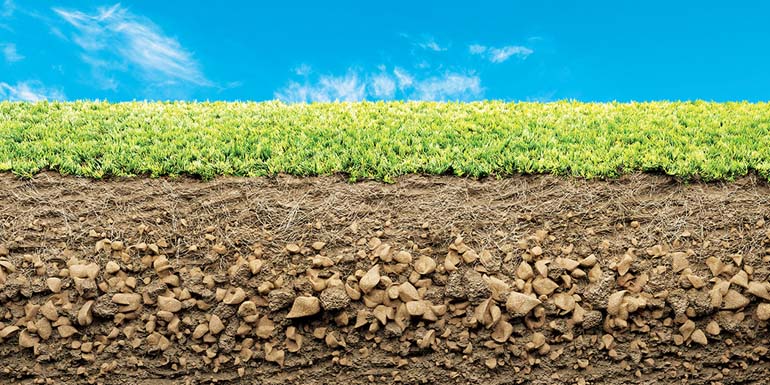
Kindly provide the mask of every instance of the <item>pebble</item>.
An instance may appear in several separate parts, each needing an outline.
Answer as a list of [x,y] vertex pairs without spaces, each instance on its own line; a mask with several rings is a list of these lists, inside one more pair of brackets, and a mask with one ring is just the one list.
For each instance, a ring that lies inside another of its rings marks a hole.
[[540,300],[529,295],[513,291],[508,295],[506,303],[506,308],[512,315],[517,316],[524,316],[537,306],[541,304]]
[[298,318],[310,316],[317,314],[321,311],[320,302],[317,297],[309,296],[300,296],[295,298],[294,302],[290,311],[285,318]]

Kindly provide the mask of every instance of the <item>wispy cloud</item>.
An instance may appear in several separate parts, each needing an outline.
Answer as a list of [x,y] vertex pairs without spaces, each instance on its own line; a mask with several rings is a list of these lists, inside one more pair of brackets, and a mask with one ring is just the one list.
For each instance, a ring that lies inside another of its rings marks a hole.
[[296,75],[302,76],[306,76],[312,72],[312,67],[309,65],[305,63],[302,64],[294,68],[293,71]]
[[367,75],[353,69],[348,69],[347,73],[341,76],[329,75],[320,76],[315,82],[307,81],[303,83],[291,80],[288,85],[275,93],[275,98],[289,103],[376,100],[391,100],[397,97],[414,100],[470,100],[483,96],[483,89],[478,75],[455,72],[449,72],[424,78],[418,78],[410,74],[402,68],[397,67],[388,73],[381,65],[378,70]]
[[422,49],[435,52],[440,52],[447,51],[449,47],[439,44],[433,36],[425,34],[418,37],[414,37],[406,33],[401,33],[400,36],[404,38],[409,40],[413,45]]
[[357,101],[365,99],[366,93],[366,83],[361,81],[357,73],[350,71],[346,74],[341,76],[327,75],[321,76],[316,83],[307,82],[303,83],[292,81],[283,89],[274,93],[277,99],[292,103],[303,102]]
[[[90,14],[75,10],[67,10],[60,8],[53,8],[54,12],[64,20],[73,30],[69,38],[83,50],[83,58],[95,71],[104,75],[112,71],[122,71],[139,74],[140,80],[157,84],[175,84],[182,83],[203,86],[213,86],[212,82],[206,78],[192,54],[188,51],[174,38],[168,36],[148,18],[133,14],[118,3],[108,8],[98,8],[96,13]],[[108,82],[109,87],[114,85]]]
[[506,46],[498,48],[494,47],[489,47],[482,45],[474,44],[469,46],[469,52],[473,55],[478,55],[483,57],[493,63],[501,63],[506,61],[513,56],[516,56],[522,59],[526,59],[530,55],[534,53],[533,49],[523,46]]
[[371,82],[372,95],[377,98],[382,99],[392,99],[396,92],[396,81],[388,74],[383,72],[375,75],[372,77]]
[[2,7],[0,7],[0,17],[11,17],[16,9],[16,7],[15,3],[11,0],[4,0],[3,3]]
[[393,73],[396,78],[398,82],[398,87],[402,90],[408,88],[412,86],[414,82],[414,78],[405,70],[399,67],[393,69]]
[[0,99],[14,101],[28,101],[32,102],[44,100],[65,100],[66,97],[60,89],[46,87],[39,81],[33,80],[31,81],[21,81],[13,85],[4,82],[0,82]]
[[479,76],[448,72],[440,76],[431,77],[416,84],[415,89],[417,99],[424,100],[445,100],[450,99],[467,100],[480,97],[483,93]]
[[7,62],[12,63],[20,61],[24,59],[25,57],[17,52],[16,45],[12,43],[6,43],[4,44],[0,44],[2,48],[2,53],[4,57]]
[[432,37],[426,37],[421,41],[417,43],[417,45],[424,49],[425,49],[437,52],[445,51],[448,49],[445,47],[443,47],[437,43],[435,39]]

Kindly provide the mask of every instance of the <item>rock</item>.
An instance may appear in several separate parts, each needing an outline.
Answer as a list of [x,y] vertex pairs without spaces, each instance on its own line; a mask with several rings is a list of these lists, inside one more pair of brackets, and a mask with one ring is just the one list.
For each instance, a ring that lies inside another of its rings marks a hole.
[[604,334],[601,338],[604,349],[608,350],[611,348],[614,341],[614,337],[610,334]]
[[411,316],[421,316],[431,309],[430,308],[429,304],[424,301],[410,301],[405,303],[407,312]]
[[77,321],[80,326],[86,326],[91,324],[93,320],[92,311],[94,303],[94,300],[89,300],[81,307],[77,314]]
[[744,307],[750,303],[750,300],[737,291],[732,289],[729,289],[723,298],[723,302],[722,309],[727,310],[735,310]]
[[312,258],[312,265],[315,267],[319,267],[324,268],[333,266],[335,264],[333,260],[331,258],[324,256],[316,256]]
[[35,322],[35,326],[37,329],[37,334],[44,340],[48,340],[52,334],[52,328],[51,324],[49,320],[45,318],[42,318]]
[[422,338],[419,339],[417,343],[419,348],[421,349],[425,349],[430,346],[435,342],[436,334],[435,330],[431,329],[426,332],[425,333]]
[[285,353],[283,350],[275,349],[271,343],[264,343],[265,359],[266,361],[276,363],[283,367],[285,358]]
[[514,316],[519,317],[527,315],[532,309],[541,304],[540,300],[532,296],[513,291],[509,293],[506,303],[506,309]]
[[765,282],[750,281],[747,286],[747,292],[757,297],[770,301],[770,294],[768,291],[768,284]]
[[671,253],[672,261],[672,269],[674,273],[678,273],[682,271],[689,266],[689,262],[687,258],[687,254],[683,252],[677,252]]
[[715,336],[716,336],[720,334],[721,330],[718,323],[717,322],[712,320],[709,323],[706,327],[705,331],[709,334]]
[[67,338],[77,333],[77,329],[69,325],[60,325],[62,326],[58,326],[57,330],[59,334],[62,338]]
[[257,336],[264,339],[271,337],[275,329],[275,323],[266,315],[261,317],[258,323],[256,331]]
[[6,338],[12,334],[20,330],[21,329],[17,326],[13,325],[9,325],[0,330],[0,338]]
[[730,269],[719,259],[719,258],[712,256],[706,259],[706,264],[709,268],[711,272],[715,277]]
[[747,273],[743,270],[741,270],[730,279],[730,283],[734,284],[743,288],[748,288],[749,282],[749,278]]
[[484,361],[486,366],[490,369],[495,369],[497,366],[497,362],[496,358],[492,357],[488,358]]
[[411,283],[407,281],[398,286],[398,298],[403,302],[415,301],[420,299],[420,296],[417,290]]
[[130,312],[138,310],[141,306],[142,302],[142,295],[135,293],[117,293],[113,295],[112,300],[115,304],[124,305],[118,309],[121,312]]
[[590,255],[583,259],[579,261],[580,266],[585,267],[593,267],[597,262],[597,258],[594,254],[590,254]]
[[317,297],[307,296],[300,296],[295,299],[291,309],[286,318],[298,318],[310,316],[317,314],[321,311],[320,302]]
[[294,254],[295,254],[299,253],[301,249],[300,249],[299,245],[293,243],[289,243],[291,244],[286,245],[286,249],[289,253]]
[[521,279],[525,281],[529,280],[530,279],[534,276],[534,273],[532,268],[530,264],[525,261],[522,261],[519,265],[516,271],[516,276]]
[[377,305],[373,310],[374,317],[379,320],[382,325],[386,325],[388,319],[393,319],[395,315],[395,312],[393,308],[383,305]]
[[215,314],[213,314],[210,319],[209,322],[208,326],[209,332],[213,335],[219,334],[221,331],[225,329],[225,326],[220,318],[220,317]]
[[359,282],[359,287],[364,293],[368,293],[370,291],[379,284],[380,281],[379,264],[376,264],[366,272]]
[[141,303],[142,299],[142,295],[135,293],[117,293],[112,296],[112,301],[120,305],[132,305],[137,303]]
[[55,306],[53,305],[52,301],[49,300],[44,304],[40,307],[39,312],[46,318],[51,321],[55,321],[58,320],[59,315],[57,310]]
[[563,269],[570,272],[574,270],[580,266],[579,262],[568,258],[564,258],[560,257],[555,259],[553,265],[555,266]]
[[243,318],[245,322],[250,323],[256,322],[259,318],[259,314],[255,303],[251,301],[246,301],[241,303],[238,309],[237,313],[239,317]]
[[246,292],[242,288],[238,287],[236,288],[232,288],[227,291],[223,299],[223,303],[230,305],[238,305],[243,302],[246,298]]
[[410,264],[412,261],[412,255],[407,251],[400,251],[395,254],[393,258],[396,262],[406,264]]
[[117,273],[121,270],[120,266],[114,261],[110,261],[106,263],[105,269],[106,273],[111,274]]
[[757,306],[756,313],[758,319],[762,321],[765,321],[770,320],[770,304],[766,303],[762,303]]
[[554,305],[555,305],[562,310],[566,312],[570,312],[575,308],[576,302],[574,298],[568,293],[559,293],[553,296],[553,301]]
[[39,342],[38,338],[34,337],[26,330],[25,330],[20,333],[19,334],[19,346],[23,348],[35,348],[39,343]]
[[707,337],[701,329],[696,329],[691,335],[691,340],[696,343],[697,343],[703,346],[707,345],[708,341]]
[[535,291],[538,295],[549,295],[553,293],[559,286],[549,278],[538,277],[532,282],[532,286]]
[[192,338],[195,339],[199,339],[201,338],[209,332],[209,329],[208,324],[204,323],[200,323],[194,330],[192,334]]
[[425,275],[430,274],[434,272],[437,265],[435,260],[427,256],[421,256],[417,258],[414,264],[414,270],[421,275]]
[[343,309],[348,306],[351,300],[346,291],[343,287],[336,286],[326,288],[319,296],[321,306],[324,310],[331,311]]
[[695,330],[696,326],[694,322],[691,320],[686,320],[683,325],[679,328],[679,330],[685,340],[689,338]]
[[326,245],[326,243],[324,242],[317,241],[313,243],[312,242],[311,247],[316,251],[321,251]]
[[48,287],[51,292],[56,293],[60,293],[61,291],[62,286],[62,282],[60,278],[53,277],[48,279],[47,278],[46,283]]
[[298,352],[301,348],[303,341],[303,336],[299,333],[297,331],[296,327],[291,326],[287,328],[285,335],[286,334],[287,339],[286,344],[287,350],[293,353]]
[[484,277],[491,292],[492,298],[499,302],[504,302],[507,298],[508,294],[511,290],[510,285],[504,281],[493,276],[484,276]]
[[100,268],[98,264],[92,262],[92,263],[85,265],[76,264],[69,267],[70,276],[75,278],[90,279],[95,279],[99,272]]
[[173,313],[179,312],[182,308],[182,303],[178,300],[176,298],[163,296],[158,296],[157,298],[158,308],[163,311],[167,311]]
[[509,339],[512,334],[513,330],[513,326],[508,322],[501,319],[495,326],[495,328],[491,336],[493,340],[499,343],[505,343]]
[[622,290],[611,294],[608,298],[606,309],[609,315],[617,316],[619,313],[622,304],[623,298],[627,292],[627,290]]

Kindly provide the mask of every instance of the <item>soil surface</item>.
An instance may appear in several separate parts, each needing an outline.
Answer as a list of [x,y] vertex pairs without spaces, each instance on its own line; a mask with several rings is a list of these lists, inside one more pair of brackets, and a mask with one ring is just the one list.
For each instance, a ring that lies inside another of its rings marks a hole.
[[634,175],[610,181],[591,181],[543,176],[524,176],[476,181],[452,177],[407,176],[392,184],[369,182],[351,184],[341,177],[223,178],[208,182],[185,179],[129,179],[98,181],[43,173],[28,181],[0,174],[0,383],[103,384],[299,383],[590,384],[654,383],[731,384],[765,383],[770,376],[770,281],[770,187],[752,176],[725,184],[684,184],[664,176]]

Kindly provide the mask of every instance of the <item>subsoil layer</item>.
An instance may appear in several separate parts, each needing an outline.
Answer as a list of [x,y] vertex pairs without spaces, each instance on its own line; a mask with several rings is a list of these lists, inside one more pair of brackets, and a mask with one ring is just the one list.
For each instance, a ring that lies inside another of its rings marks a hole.
[[389,185],[377,182],[348,183],[343,177],[220,178],[213,181],[141,178],[99,181],[43,173],[28,181],[0,174],[0,384],[33,383],[103,384],[296,383],[483,383],[488,384],[765,383],[770,376],[770,281],[770,187],[751,175],[730,183],[681,183],[669,177],[642,174],[603,182],[535,175],[478,180],[438,176],[406,176]]

